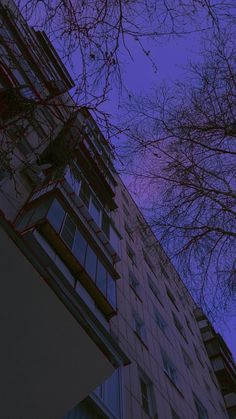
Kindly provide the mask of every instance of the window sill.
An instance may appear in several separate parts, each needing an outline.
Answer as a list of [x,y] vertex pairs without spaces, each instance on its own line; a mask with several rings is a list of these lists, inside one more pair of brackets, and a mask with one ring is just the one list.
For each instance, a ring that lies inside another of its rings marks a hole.
[[180,389],[178,387],[175,383],[166,372],[165,370],[164,372],[165,374],[168,379],[178,392],[181,396],[183,399],[184,397],[184,396]]

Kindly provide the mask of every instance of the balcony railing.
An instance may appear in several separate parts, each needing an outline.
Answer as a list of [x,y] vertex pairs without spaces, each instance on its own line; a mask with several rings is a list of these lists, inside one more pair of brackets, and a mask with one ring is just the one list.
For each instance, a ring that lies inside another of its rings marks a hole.
[[51,196],[48,196],[42,200],[38,200],[24,212],[19,215],[16,225],[22,234],[26,234],[34,229],[38,230],[46,239],[54,250],[64,262],[76,279],[80,281],[90,294],[103,312],[109,317],[116,313],[116,282],[112,273],[106,264],[102,261],[97,252],[97,249],[91,245],[85,231],[81,225],[79,228],[75,221],[66,211],[58,200]]

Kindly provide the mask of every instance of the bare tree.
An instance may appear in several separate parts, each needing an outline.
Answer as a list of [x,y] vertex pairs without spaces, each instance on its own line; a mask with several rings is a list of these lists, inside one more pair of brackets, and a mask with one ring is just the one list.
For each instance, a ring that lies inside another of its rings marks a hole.
[[124,80],[122,72],[122,62],[137,52],[136,44],[140,47],[144,55],[155,67],[155,61],[147,45],[147,40],[159,40],[164,37],[188,34],[194,31],[201,31],[217,26],[222,19],[231,22],[234,18],[234,12],[235,7],[229,0],[222,0],[216,4],[210,0],[150,0],[146,1],[132,0],[46,0],[18,0],[18,5],[27,21],[33,24],[35,28],[46,31],[61,55],[64,61],[73,68],[76,85],[74,96],[78,104],[97,111],[109,97],[110,90],[117,84],[120,89]]
[[[236,295],[236,118],[236,47],[233,34],[219,33],[214,40],[206,44],[202,63],[192,65],[190,80],[179,83],[171,90],[161,89],[151,98],[146,98],[131,105],[136,107],[136,121],[130,132],[130,147],[144,164],[137,166],[137,160],[130,173],[143,181],[153,197],[150,218],[154,228],[172,254],[177,257],[178,265],[188,280],[190,288],[212,314],[216,315],[226,310],[228,305]],[[140,152],[144,158],[140,159]]]

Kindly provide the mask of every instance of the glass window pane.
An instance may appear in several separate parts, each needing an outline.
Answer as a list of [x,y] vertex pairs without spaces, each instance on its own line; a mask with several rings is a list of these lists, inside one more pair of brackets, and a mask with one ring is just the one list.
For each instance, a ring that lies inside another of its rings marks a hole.
[[110,226],[110,242],[115,251],[119,254],[120,254],[120,239],[118,235],[115,230],[114,230],[112,226]]
[[105,404],[109,407],[109,409],[119,417],[120,415],[120,391],[119,374],[119,370],[117,369],[108,380],[105,381],[104,386],[104,395],[105,401],[104,399]]
[[110,230],[110,223],[109,218],[105,212],[103,212],[102,217],[102,229],[104,233],[105,233],[109,240],[110,234],[109,235]]
[[87,245],[87,243],[83,236],[82,235],[77,229],[76,231],[74,243],[73,248],[73,252],[76,257],[83,266],[84,266],[85,261],[85,257]]
[[100,261],[98,259],[97,269],[97,273],[96,284],[103,294],[106,295],[106,279],[107,273],[104,267]]
[[116,308],[116,284],[112,277],[108,274],[107,279],[107,298],[111,305],[115,308]]
[[76,230],[76,226],[69,216],[67,214],[66,219],[61,232],[61,236],[68,246],[71,248],[73,247],[73,244]]
[[63,208],[57,200],[55,199],[52,204],[50,208],[48,213],[47,218],[50,222],[57,232],[59,232],[60,229],[65,215],[65,212]]
[[88,273],[93,280],[95,281],[96,275],[96,271],[97,259],[96,255],[89,245],[88,245],[87,249],[86,258],[85,268]]
[[100,220],[101,208],[97,200],[93,197],[92,197],[89,210],[90,213],[97,225],[100,226]]
[[91,192],[90,194],[90,189],[86,183],[84,182],[82,182],[80,193],[80,197],[88,209],[89,206],[90,198]]
[[79,193],[80,185],[80,179],[75,175],[73,171],[69,168],[66,172],[65,177],[66,180],[74,192],[77,194]]

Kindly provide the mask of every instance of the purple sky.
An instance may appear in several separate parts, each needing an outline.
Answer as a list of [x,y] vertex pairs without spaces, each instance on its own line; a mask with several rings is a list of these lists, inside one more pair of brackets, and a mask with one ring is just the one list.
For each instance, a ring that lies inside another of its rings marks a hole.
[[[134,44],[131,49],[133,57],[133,62],[127,59],[124,63],[124,80],[128,89],[138,94],[144,92],[151,92],[153,88],[164,81],[167,84],[176,80],[184,80],[188,74],[186,68],[189,60],[195,61],[199,61],[201,58],[199,51],[199,36],[192,34],[191,36],[178,38],[167,40],[162,38],[159,45],[151,43],[147,44],[147,48],[151,50],[151,55],[157,67],[157,72],[154,73],[152,66],[147,60],[143,53]],[[236,360],[236,318],[232,316],[228,316],[222,324],[215,325],[216,329],[222,334]],[[112,106],[112,112],[117,113],[122,112],[122,108],[117,105],[118,101],[115,92],[113,97],[108,106]],[[140,188],[139,193],[134,196],[137,203],[143,203],[138,194],[142,194],[142,188]],[[126,184],[130,183],[130,180],[124,176],[123,179]]]

